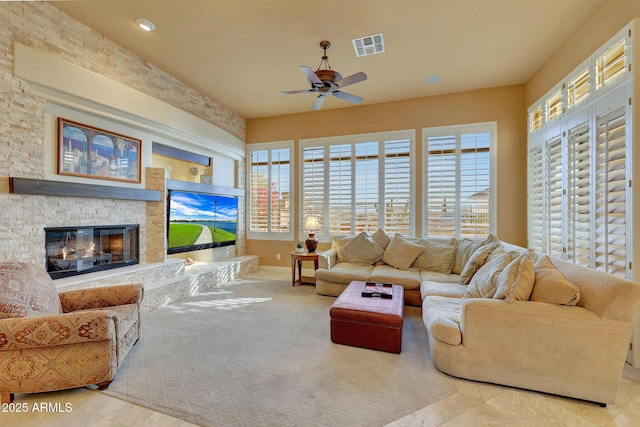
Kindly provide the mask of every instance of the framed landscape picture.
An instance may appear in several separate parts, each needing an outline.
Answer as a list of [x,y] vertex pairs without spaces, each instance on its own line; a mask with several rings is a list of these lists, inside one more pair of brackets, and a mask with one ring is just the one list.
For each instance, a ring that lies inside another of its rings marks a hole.
[[61,118],[58,118],[58,174],[80,176],[101,179],[141,183],[141,140]]

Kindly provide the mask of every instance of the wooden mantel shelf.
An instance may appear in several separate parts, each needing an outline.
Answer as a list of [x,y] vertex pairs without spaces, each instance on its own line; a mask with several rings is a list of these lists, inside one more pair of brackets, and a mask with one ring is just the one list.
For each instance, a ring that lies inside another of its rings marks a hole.
[[163,195],[161,191],[124,187],[119,187],[103,185],[76,183],[59,181],[32,179],[15,177],[9,177],[9,193],[19,194],[92,198],[133,200],[144,201],[153,201],[157,202],[163,200]]

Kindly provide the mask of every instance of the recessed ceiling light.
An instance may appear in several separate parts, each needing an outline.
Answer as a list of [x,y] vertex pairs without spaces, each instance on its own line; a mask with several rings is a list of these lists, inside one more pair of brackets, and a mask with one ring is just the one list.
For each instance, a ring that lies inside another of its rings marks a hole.
[[155,30],[155,25],[151,22],[149,20],[140,18],[136,20],[137,25],[144,30],[150,32]]
[[384,46],[383,34],[377,34],[375,35],[367,36],[352,40],[352,41],[357,58],[358,57],[382,53],[385,51]]

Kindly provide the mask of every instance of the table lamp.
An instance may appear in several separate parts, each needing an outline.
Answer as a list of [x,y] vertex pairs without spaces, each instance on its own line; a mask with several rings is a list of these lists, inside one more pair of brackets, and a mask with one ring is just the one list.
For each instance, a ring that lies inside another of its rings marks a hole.
[[319,228],[317,217],[311,215],[306,218],[304,225],[303,230],[309,232],[309,236],[305,242],[308,252],[315,252],[318,244],[317,238],[315,237],[315,233]]

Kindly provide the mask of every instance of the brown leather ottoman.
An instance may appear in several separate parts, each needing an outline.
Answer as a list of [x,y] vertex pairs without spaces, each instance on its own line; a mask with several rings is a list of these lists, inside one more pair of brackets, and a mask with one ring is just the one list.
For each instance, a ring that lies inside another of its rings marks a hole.
[[401,353],[404,307],[404,287],[397,285],[393,285],[393,297],[390,299],[362,297],[361,292],[366,282],[360,281],[353,281],[348,286],[330,307],[331,327],[331,340],[335,343],[394,353]]

